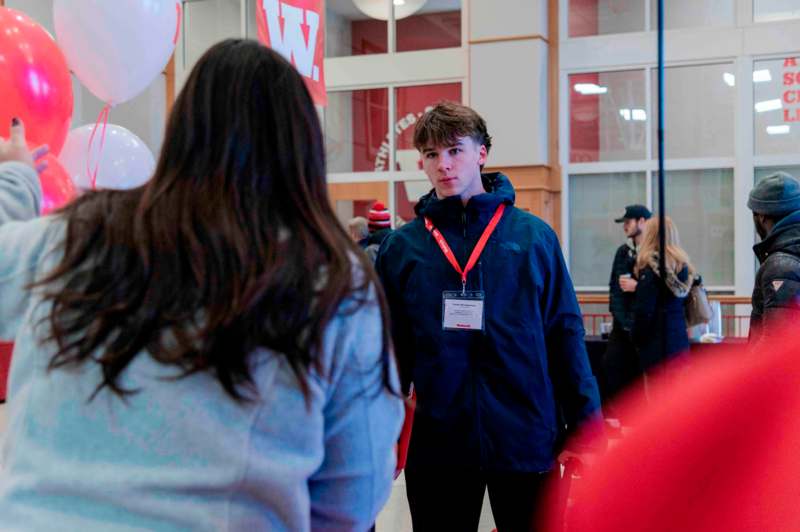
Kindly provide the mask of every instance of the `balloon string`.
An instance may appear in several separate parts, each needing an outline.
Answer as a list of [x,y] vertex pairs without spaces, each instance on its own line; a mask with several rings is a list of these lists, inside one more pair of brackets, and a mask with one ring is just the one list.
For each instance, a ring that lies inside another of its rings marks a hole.
[[180,2],[176,2],[177,21],[175,33],[173,39],[173,44],[176,45],[179,37],[180,28],[181,24],[182,13],[181,6]]
[[[105,140],[106,134],[106,129],[111,105],[107,103],[102,109],[99,114],[89,139],[87,150],[87,175],[90,182],[90,186],[92,190],[96,189],[96,181]],[[100,139],[100,144],[97,156],[97,162],[93,170],[91,169],[92,147],[95,135],[100,125],[102,120],[102,129]]]

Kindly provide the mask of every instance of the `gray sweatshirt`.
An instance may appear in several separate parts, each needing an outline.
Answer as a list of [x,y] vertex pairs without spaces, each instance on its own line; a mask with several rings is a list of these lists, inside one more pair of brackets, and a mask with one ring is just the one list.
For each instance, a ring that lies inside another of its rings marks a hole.
[[72,369],[45,370],[54,347],[40,341],[44,334],[33,326],[50,310],[37,293],[24,287],[57,265],[66,222],[55,216],[37,218],[41,193],[36,172],[20,163],[0,163],[0,338],[15,341],[8,393],[9,420],[0,455],[0,527],[4,530],[106,530],[268,530],[277,531],[336,530],[366,530],[389,495],[395,462],[393,450],[403,418],[401,400],[374,388],[380,378],[381,319],[374,300],[354,314],[336,316],[327,329],[322,367],[332,369],[331,378],[310,377],[310,409],[285,358],[266,349],[252,353],[251,366],[261,399],[251,405],[233,402],[212,374],[201,373],[170,381],[177,371],[141,352],[122,374],[120,385],[141,391],[123,400],[104,389],[91,403],[87,400],[101,379],[98,365],[90,363]]

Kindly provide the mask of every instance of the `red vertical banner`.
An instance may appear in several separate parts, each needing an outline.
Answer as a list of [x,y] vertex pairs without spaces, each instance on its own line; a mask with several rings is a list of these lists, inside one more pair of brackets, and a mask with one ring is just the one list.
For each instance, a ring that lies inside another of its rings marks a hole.
[[256,0],[256,14],[258,37],[262,43],[278,52],[293,64],[303,77],[315,103],[323,106],[327,105],[327,96],[325,87],[323,66],[324,54],[324,11],[323,0]]

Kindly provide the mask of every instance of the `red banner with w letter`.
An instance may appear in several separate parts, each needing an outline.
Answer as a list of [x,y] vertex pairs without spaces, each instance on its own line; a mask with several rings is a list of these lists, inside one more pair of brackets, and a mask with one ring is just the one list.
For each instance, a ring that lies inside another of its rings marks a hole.
[[323,106],[327,104],[327,96],[325,87],[323,67],[324,51],[324,13],[323,0],[256,0],[256,15],[259,41],[280,53],[294,65],[303,77],[315,103]]

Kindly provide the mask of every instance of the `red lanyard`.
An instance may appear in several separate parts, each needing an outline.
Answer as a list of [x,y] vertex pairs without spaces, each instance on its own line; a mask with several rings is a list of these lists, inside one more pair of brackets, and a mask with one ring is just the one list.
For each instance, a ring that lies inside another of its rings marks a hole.
[[473,269],[486,245],[486,243],[498,224],[505,210],[505,204],[501,203],[478,241],[470,256],[466,267],[462,270],[451,249],[443,236],[440,232],[426,216],[424,219],[426,228],[433,236],[446,258],[454,268],[461,275],[462,285],[462,294],[466,291],[467,274]]

